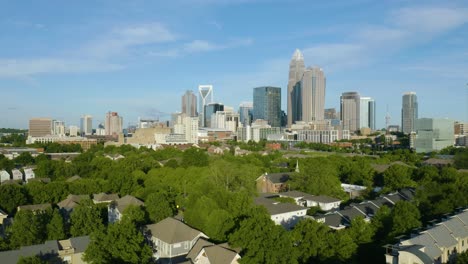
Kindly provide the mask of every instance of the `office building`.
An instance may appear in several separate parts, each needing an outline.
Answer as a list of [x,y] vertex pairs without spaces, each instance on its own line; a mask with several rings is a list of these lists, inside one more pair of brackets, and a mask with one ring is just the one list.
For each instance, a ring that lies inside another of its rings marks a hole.
[[206,118],[204,117],[205,106],[213,102],[213,86],[211,85],[199,85],[198,90],[199,88],[199,126],[202,127],[207,127],[205,123]]
[[326,80],[322,69],[315,67],[308,67],[304,72],[300,81],[293,88],[291,93],[292,123],[300,121],[309,122],[316,121],[324,119],[325,91]]
[[74,125],[70,126],[69,127],[68,132],[70,137],[74,137],[78,136],[79,132],[79,127],[77,126],[72,126]]
[[236,133],[239,126],[239,113],[236,113],[232,111],[226,111],[226,107],[225,106],[225,111],[218,111],[214,114],[211,117],[211,127],[214,128],[220,129],[224,129],[234,132],[232,133]]
[[190,144],[198,144],[198,118],[189,116],[183,113],[178,116],[176,123],[174,125],[174,134],[180,134],[184,135],[185,139],[186,142]]
[[253,102],[244,102],[240,104],[239,108],[239,112],[240,122],[243,126],[247,126],[251,124],[253,120]]
[[194,117],[197,116],[197,98],[195,94],[191,91],[189,90],[185,92],[185,93],[182,97],[182,103],[181,105],[182,113],[190,117]]
[[294,53],[290,62],[289,69],[289,77],[287,91],[287,126],[290,127],[293,122],[293,107],[296,108],[298,107],[294,105],[294,101],[298,101],[297,95],[297,91],[295,92],[295,88],[301,80],[305,69],[304,57],[299,49],[296,49]]
[[52,123],[52,135],[65,136],[66,132],[65,126],[65,122],[56,120],[53,120]]
[[85,115],[81,117],[80,122],[80,134],[83,135],[92,135],[92,130],[93,132],[92,125],[92,116],[88,115]]
[[105,125],[105,131],[106,135],[116,136],[121,133],[123,132],[123,118],[119,116],[117,112],[110,112],[110,111],[106,114]]
[[338,116],[335,108],[329,108],[324,110],[324,119],[332,120],[333,119],[339,119],[339,116]]
[[254,97],[253,108],[253,120],[262,119],[267,121],[270,126],[275,127],[281,127],[281,88],[268,86],[254,88],[254,92],[253,99]]
[[340,111],[342,124],[344,130],[349,130],[352,132],[359,130],[360,120],[360,116],[359,112],[360,108],[360,97],[359,93],[355,92],[346,92],[342,94],[340,100],[341,104],[340,105]]
[[376,107],[375,100],[370,97],[360,97],[360,108],[359,113],[360,117],[359,120],[360,122],[359,129],[364,128],[370,128],[371,130],[375,130],[376,115],[375,114]]
[[224,105],[220,103],[210,103],[206,105],[205,104],[203,115],[205,120],[204,121],[205,127],[212,128],[211,119],[212,115],[213,115],[218,111],[224,111]]
[[33,118],[29,120],[29,136],[34,137],[40,137],[47,136],[52,134],[52,120],[49,118]]
[[434,151],[438,151],[449,146],[453,146],[455,142],[454,129],[454,121],[449,119],[435,118],[420,118],[415,120],[415,127],[416,135],[415,140],[414,147],[418,153],[425,153]]
[[414,131],[415,131],[415,121],[418,117],[418,106],[417,97],[415,92],[408,92],[403,94],[402,101],[402,132],[406,134],[408,134]]

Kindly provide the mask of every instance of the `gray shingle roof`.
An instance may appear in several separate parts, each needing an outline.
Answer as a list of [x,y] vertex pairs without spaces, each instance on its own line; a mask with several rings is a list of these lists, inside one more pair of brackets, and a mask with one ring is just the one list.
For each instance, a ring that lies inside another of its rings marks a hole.
[[374,216],[377,212],[379,208],[375,206],[375,205],[370,202],[363,202],[361,203],[353,206],[357,207],[357,208],[368,216],[370,217]]
[[344,217],[350,224],[351,222],[351,221],[357,217],[362,216],[360,217],[366,218],[366,215],[365,215],[361,212],[355,208],[349,208],[342,210],[338,211],[338,213]]
[[26,205],[18,206],[18,210],[29,210],[34,211],[41,210],[45,210],[49,208],[51,208],[51,204],[45,203],[47,204]]
[[66,199],[62,201],[57,204],[59,208],[63,208],[69,210],[69,209],[73,209],[77,206],[78,206],[81,200],[85,199],[89,199],[89,196],[87,195],[76,195],[70,194]]
[[338,213],[334,212],[329,214],[323,215],[323,217],[325,220],[325,224],[332,227],[336,227],[337,228],[346,224],[348,224],[344,218],[340,215]]
[[115,201],[117,209],[119,210],[119,212],[123,213],[126,208],[131,205],[142,206],[145,204],[140,200],[131,195],[127,195]]
[[215,245],[204,238],[199,238],[195,244],[189,252],[186,258],[192,260],[193,262],[203,247],[210,246]]
[[290,212],[294,212],[303,210],[307,210],[307,209],[298,205],[290,203],[281,203],[271,199],[261,197],[257,197],[254,202],[258,205],[264,206],[266,208],[270,215],[274,215],[286,213]]
[[428,234],[427,233],[423,233],[410,239],[409,240],[410,243],[414,245],[421,245],[425,246],[425,253],[433,259],[435,259],[439,257],[442,253],[442,252],[435,244],[436,241]]
[[464,224],[468,226],[468,210],[466,211],[465,211],[457,215],[457,216]]
[[101,193],[97,194],[94,194],[93,196],[93,200],[98,202],[113,201],[118,200],[119,198],[118,194],[112,194]]
[[426,231],[427,232],[435,239],[439,246],[449,248],[453,247],[457,245],[457,241],[453,238],[450,231],[445,225],[441,224],[442,225],[436,225],[435,227],[431,228]]
[[202,232],[190,227],[182,222],[173,218],[169,217],[155,224],[147,225],[148,230],[151,232],[152,236],[170,244],[178,243],[186,241],[191,241],[197,237],[201,235],[207,237]]
[[217,245],[206,247],[205,246],[204,250],[207,257],[210,263],[211,264],[223,264],[232,263],[237,254],[237,253],[233,251]]
[[75,253],[83,253],[87,248],[90,242],[90,237],[88,236],[83,236],[79,237],[69,238],[72,247],[75,249]]
[[419,258],[424,264],[430,264],[434,263],[433,259],[431,259],[428,255],[421,251],[421,249],[424,247],[420,245],[411,245],[409,246],[404,246],[400,247],[400,251],[404,251],[409,252],[413,254]]
[[457,217],[454,217],[443,223],[452,233],[452,235],[458,238],[464,238],[468,237],[468,226],[464,225],[462,221]]
[[274,173],[265,175],[272,183],[284,183],[288,181],[290,177],[290,174],[288,173]]
[[392,201],[394,205],[396,203],[399,201],[407,200],[405,199],[398,193],[395,193],[393,194],[384,195],[384,197],[391,201],[391,203]]

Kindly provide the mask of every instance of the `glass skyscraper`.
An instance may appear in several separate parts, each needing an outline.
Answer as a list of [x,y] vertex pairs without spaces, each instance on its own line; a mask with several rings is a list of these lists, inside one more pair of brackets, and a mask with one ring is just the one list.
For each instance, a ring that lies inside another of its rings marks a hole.
[[212,126],[211,118],[216,112],[220,111],[224,111],[224,105],[219,103],[210,103],[207,105],[205,105],[204,110],[204,121],[205,127],[211,128]]
[[415,131],[415,121],[418,117],[418,108],[417,97],[415,92],[408,92],[403,95],[402,100],[402,129],[403,133],[408,134]]
[[261,87],[254,88],[253,99],[253,120],[262,119],[267,121],[270,126],[275,127],[281,127],[281,88],[277,87],[265,86]]
[[359,129],[362,128],[370,128],[375,131],[375,113],[376,107],[375,100],[370,97],[360,97],[360,117],[359,121],[360,121]]

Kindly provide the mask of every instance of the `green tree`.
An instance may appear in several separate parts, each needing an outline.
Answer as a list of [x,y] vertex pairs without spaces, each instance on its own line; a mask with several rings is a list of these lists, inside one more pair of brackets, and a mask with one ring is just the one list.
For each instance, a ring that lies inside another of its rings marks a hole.
[[147,216],[145,211],[141,206],[131,205],[124,210],[123,214],[123,218],[130,222],[139,227],[147,223]]
[[468,264],[468,251],[466,251],[458,255],[455,263],[458,264]]
[[49,223],[47,225],[47,239],[50,240],[61,240],[66,238],[64,222],[63,218],[59,211],[56,209],[53,210],[52,216]]
[[454,159],[454,165],[459,169],[468,169],[468,150],[465,149],[464,151],[461,151],[455,154]]
[[97,264],[114,263],[150,263],[150,259],[152,258],[152,250],[145,242],[142,233],[138,231],[131,221],[127,219],[122,219],[122,221],[108,226],[107,231],[94,233],[91,237],[91,242],[85,252],[83,259],[89,263]]
[[146,208],[150,219],[156,223],[168,217],[173,216],[176,210],[174,202],[169,200],[167,195],[160,192],[156,192],[158,193],[153,193],[148,196],[145,202]]
[[231,234],[228,241],[235,247],[241,247],[242,251],[241,254],[243,255],[242,262],[247,263],[297,263],[296,255],[291,238],[289,233],[285,231],[283,227],[275,225],[273,221],[269,218],[268,214],[265,210],[259,209],[255,209],[252,216],[242,221],[238,230]]
[[411,179],[412,173],[412,169],[403,165],[395,164],[391,166],[383,173],[384,187],[385,190],[395,190],[407,187],[416,187],[416,183]]
[[0,188],[0,207],[9,213],[12,214],[19,205],[23,205],[27,203],[27,196],[25,190],[20,186],[13,184],[10,184],[6,185],[1,185]]
[[79,205],[75,208],[71,214],[70,220],[71,222],[71,227],[70,231],[71,235],[75,237],[79,236],[88,235],[103,228],[103,220],[102,220],[99,207],[93,204],[92,200],[86,199],[88,200],[82,200]]
[[13,223],[9,230],[10,236],[10,246],[13,248],[18,248],[22,246],[26,246],[38,244],[44,241],[42,236],[41,238],[41,230],[45,229],[41,224],[39,220],[38,215],[35,215],[32,211],[28,210],[23,210],[16,213]]
[[201,150],[202,149],[194,148],[193,147],[188,149],[183,152],[181,165],[186,168],[192,166],[199,167],[203,167],[208,166],[209,162],[208,160],[208,156],[205,151]]
[[32,156],[29,152],[24,152],[14,159],[14,161],[15,163],[23,166],[30,165],[34,164],[35,162],[34,158]]
[[235,223],[231,215],[228,211],[221,209],[216,209],[211,212],[208,217],[205,230],[207,235],[212,239],[219,242],[226,241],[228,233],[234,228]]
[[392,216],[392,229],[389,235],[390,237],[394,237],[399,235],[404,234],[411,230],[415,228],[421,227],[420,213],[417,207],[411,203],[406,201],[400,201],[395,204],[391,214]]
[[372,241],[375,231],[373,228],[373,226],[365,222],[363,217],[357,217],[351,221],[351,226],[347,231],[355,243],[360,244],[368,243],[372,242]]
[[38,256],[25,257],[21,256],[17,263],[20,264],[47,264],[48,262],[44,260],[43,260]]
[[329,234],[329,228],[322,224],[312,220],[307,219],[299,222],[293,229],[292,234],[294,241],[297,245],[297,250],[299,257],[300,263],[313,263],[313,260],[319,261],[319,260],[325,258],[324,253],[328,250],[329,246],[327,242]]
[[383,205],[377,212],[371,220],[371,225],[375,231],[374,241],[383,241],[386,239],[388,234],[391,230],[392,226],[392,218],[391,211],[389,207],[385,205]]

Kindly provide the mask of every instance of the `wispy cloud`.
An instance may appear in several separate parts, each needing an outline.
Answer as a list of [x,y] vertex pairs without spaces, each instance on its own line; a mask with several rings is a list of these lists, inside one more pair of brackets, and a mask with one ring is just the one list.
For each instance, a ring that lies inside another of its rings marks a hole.
[[195,40],[182,44],[180,47],[162,51],[149,52],[148,54],[151,56],[168,57],[174,57],[183,56],[189,54],[206,52],[223,50],[251,45],[254,41],[250,38],[246,38],[244,39],[235,39],[221,44],[212,42],[205,40]]

